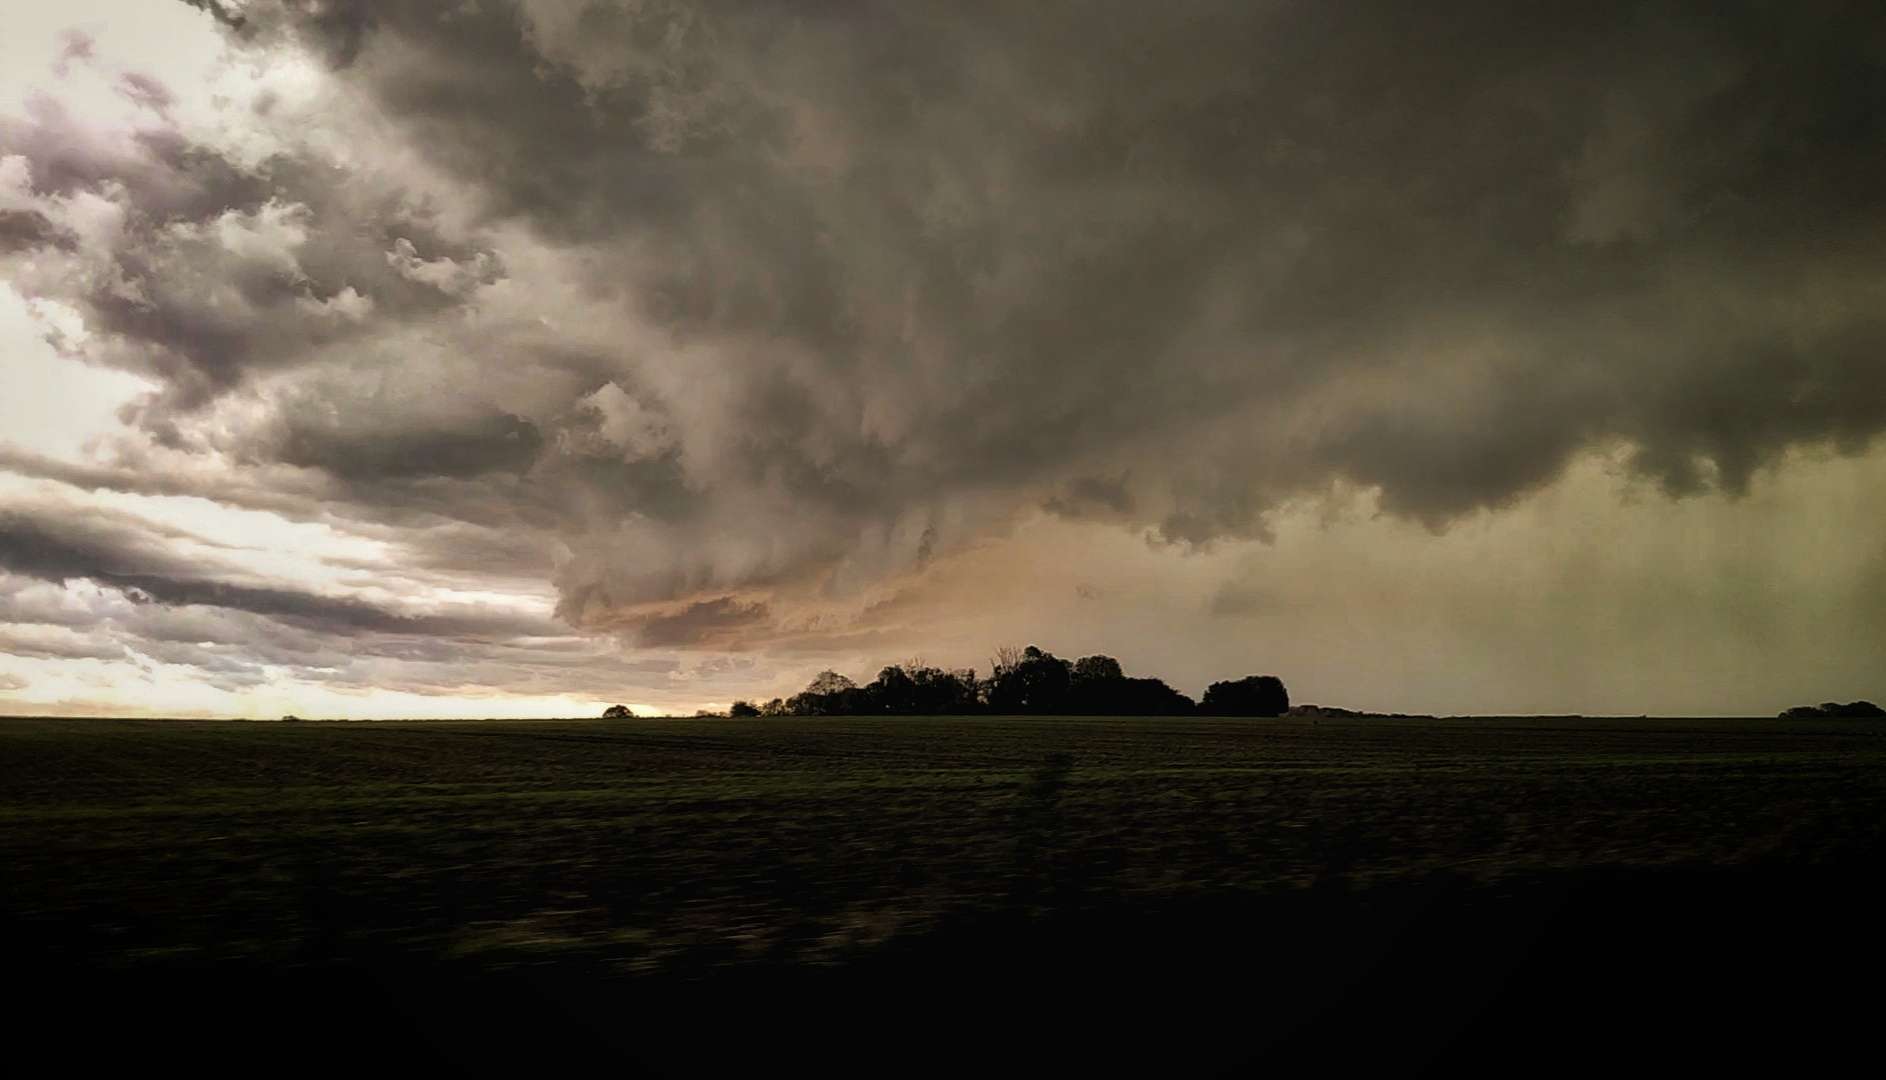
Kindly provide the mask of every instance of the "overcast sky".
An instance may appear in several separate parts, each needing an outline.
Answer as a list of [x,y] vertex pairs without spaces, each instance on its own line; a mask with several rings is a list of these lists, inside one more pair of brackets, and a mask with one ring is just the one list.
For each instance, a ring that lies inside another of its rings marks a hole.
[[17,0],[0,21],[0,713],[379,716],[589,715],[616,701],[659,713],[792,693],[827,665],[863,678],[906,658],[985,668],[995,646],[1033,642],[1068,656],[1103,651],[1194,696],[1212,679],[1276,672],[1300,702],[1431,712],[1761,713],[1828,698],[1886,697],[1886,21],[1873,4],[886,2],[617,0]]

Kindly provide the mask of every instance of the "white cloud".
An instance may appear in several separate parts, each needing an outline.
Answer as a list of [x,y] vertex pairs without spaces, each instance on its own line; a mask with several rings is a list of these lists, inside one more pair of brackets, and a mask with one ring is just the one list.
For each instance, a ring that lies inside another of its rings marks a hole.
[[126,373],[95,367],[61,354],[46,340],[50,336],[71,342],[82,341],[85,331],[70,308],[56,303],[26,301],[6,282],[0,281],[0,406],[0,442],[9,442],[37,452],[70,459],[79,457],[89,441],[123,430],[115,413],[135,397],[154,388],[151,382]]

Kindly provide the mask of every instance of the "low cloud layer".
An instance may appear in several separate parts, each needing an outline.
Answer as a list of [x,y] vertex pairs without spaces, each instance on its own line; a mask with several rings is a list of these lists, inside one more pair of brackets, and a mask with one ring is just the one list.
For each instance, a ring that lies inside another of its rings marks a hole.
[[[977,596],[936,597],[930,579],[1047,519],[1140,537],[1173,561],[1272,539],[1283,516],[1360,491],[1382,512],[1440,534],[1549,490],[1583,454],[1615,454],[1621,481],[1669,498],[1739,499],[1791,453],[1868,454],[1886,418],[1879,246],[1886,228],[1886,22],[1859,6],[1589,4],[1548,13],[1500,4],[898,4],[255,1],[179,4],[165,17],[213,60],[193,77],[163,71],[105,19],[44,36],[32,91],[0,109],[0,271],[64,363],[124,371],[148,384],[81,460],[0,447],[0,467],[61,490],[207,502],[372,540],[394,561],[327,587],[179,564],[177,538],[122,516],[66,518],[49,502],[0,517],[0,567],[23,582],[88,582],[153,604],[343,639],[409,638],[466,658],[511,639],[567,637],[571,656],[613,657],[623,680],[714,670],[721,690],[777,679],[807,650],[899,660]],[[1226,580],[1198,618],[1235,621],[1275,609],[1274,590]],[[537,615],[474,613],[480,587],[531,592],[546,602]],[[731,697],[653,682],[671,700]],[[503,668],[506,690],[555,681]]]

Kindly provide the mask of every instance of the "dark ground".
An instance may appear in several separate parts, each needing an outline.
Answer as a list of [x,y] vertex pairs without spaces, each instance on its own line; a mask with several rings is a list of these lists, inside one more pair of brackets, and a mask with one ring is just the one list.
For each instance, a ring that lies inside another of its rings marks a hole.
[[31,993],[8,1011],[16,1045],[59,1061],[299,1072],[396,1065],[492,1071],[597,1065],[699,1074],[811,1064],[826,1072],[1234,1072],[1309,1066],[1459,1072],[1721,1067],[1828,1068],[1872,1047],[1884,950],[1875,868],[1886,847],[1886,726],[1856,722],[1633,720],[1308,721],[949,718],[301,725],[0,720],[0,940],[13,985]]

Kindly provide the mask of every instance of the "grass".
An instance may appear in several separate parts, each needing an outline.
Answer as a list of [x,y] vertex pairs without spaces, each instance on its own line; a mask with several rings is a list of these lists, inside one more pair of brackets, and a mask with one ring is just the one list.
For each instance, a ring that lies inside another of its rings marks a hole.
[[1886,851],[1886,727],[1851,722],[1523,719],[1432,720],[888,718],[852,719],[293,724],[50,720],[0,720],[0,952],[30,1000],[9,1015],[32,1044],[142,1067],[161,1057],[245,1071],[261,1060],[329,1074],[362,1064],[475,1072],[623,1067],[686,1075],[749,1073],[795,1062],[831,1074],[1178,1074],[1265,1071],[1491,1073],[1726,1066],[1826,1070],[1867,1047],[1872,997],[1828,991],[1886,959],[1875,870]]
[[1449,875],[1488,884],[1558,872],[1619,868],[1848,865],[1877,852],[1886,815],[1886,741],[1869,725],[1705,720],[1296,720],[1013,718],[862,719],[319,724],[18,720],[0,722],[0,855],[13,870],[0,902],[17,948],[104,967],[224,961],[285,965],[393,955],[505,966],[576,957],[625,974],[704,971],[748,964],[834,964],[969,914],[1079,910],[1205,894],[1261,897],[1319,885],[1362,890]]

